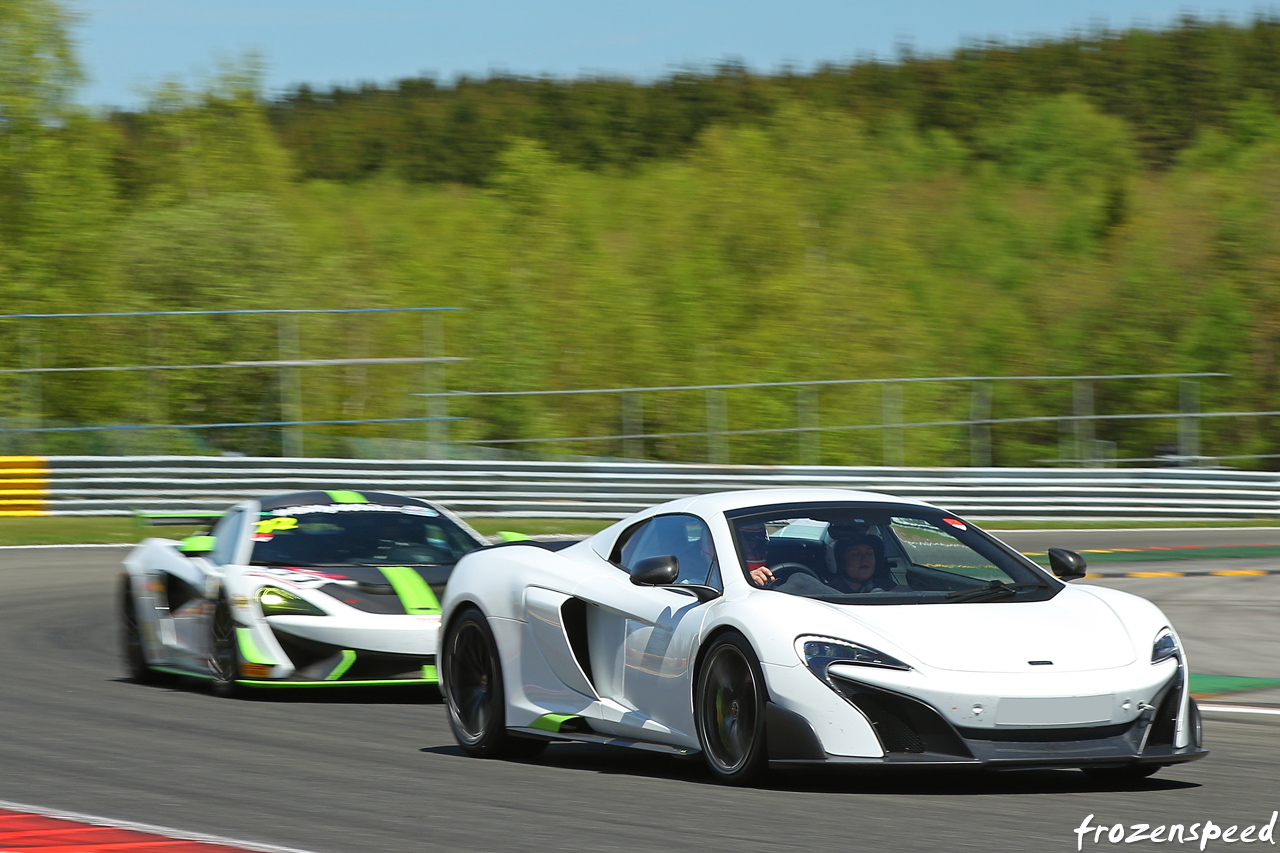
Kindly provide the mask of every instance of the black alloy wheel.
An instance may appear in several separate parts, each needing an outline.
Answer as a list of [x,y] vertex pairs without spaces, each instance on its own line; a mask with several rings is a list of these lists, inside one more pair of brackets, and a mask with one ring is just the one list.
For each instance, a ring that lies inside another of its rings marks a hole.
[[547,742],[541,739],[512,737],[505,729],[505,696],[501,667],[495,639],[483,614],[469,607],[454,618],[447,629],[442,647],[441,686],[448,712],[449,724],[459,745],[470,756],[484,758],[510,758],[533,757],[544,749]]
[[142,684],[151,684],[159,682],[161,674],[147,665],[135,599],[132,592],[130,576],[126,573],[121,576],[120,604],[121,632],[124,657],[127,671],[132,681]]
[[763,676],[754,652],[747,640],[739,634],[730,633],[719,636],[709,648],[697,677],[694,706],[699,739],[706,764],[719,781],[735,785],[748,785],[759,781],[767,772],[767,750],[765,741],[764,714],[765,690]]
[[211,643],[212,655],[210,663],[213,691],[216,695],[229,698],[240,695],[240,687],[238,683],[240,659],[236,629],[230,606],[225,596],[220,595],[217,600],[211,625]]

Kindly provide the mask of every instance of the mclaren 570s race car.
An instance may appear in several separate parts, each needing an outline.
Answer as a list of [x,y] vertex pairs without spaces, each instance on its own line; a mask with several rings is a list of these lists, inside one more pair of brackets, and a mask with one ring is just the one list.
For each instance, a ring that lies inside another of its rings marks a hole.
[[444,596],[440,673],[451,728],[464,751],[476,757],[531,756],[553,740],[606,743],[684,755],[700,754],[719,781],[741,785],[759,778],[770,766],[859,765],[1078,768],[1111,783],[1137,781],[1161,767],[1203,757],[1199,711],[1187,691],[1187,659],[1169,619],[1149,601],[1110,588],[1066,583],[1084,577],[1084,561],[1072,551],[1051,550],[1052,574],[964,519],[926,503],[866,492],[786,489],[719,493],[674,501],[641,512],[561,551],[516,542],[468,554],[457,565]]
[[[287,687],[435,683],[441,594],[458,558],[487,544],[478,533],[443,508],[417,499],[375,492],[315,491],[245,501],[215,516],[210,533],[177,541],[152,537],[144,541],[125,558],[119,598],[126,666],[134,680],[147,683],[170,673],[211,679],[214,692],[230,696],[246,685]],[[203,520],[196,514],[149,515],[150,523],[189,524]]]

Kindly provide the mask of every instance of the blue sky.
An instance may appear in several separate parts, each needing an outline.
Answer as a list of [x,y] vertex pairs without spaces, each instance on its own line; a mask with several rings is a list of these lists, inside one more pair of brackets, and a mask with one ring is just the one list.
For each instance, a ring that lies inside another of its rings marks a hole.
[[734,58],[764,72],[789,64],[804,71],[823,61],[841,62],[868,54],[891,57],[897,44],[909,41],[918,51],[946,51],[969,39],[1056,36],[1100,22],[1116,27],[1168,24],[1183,12],[1245,20],[1259,9],[1274,10],[1274,5],[1249,2],[1184,3],[1161,0],[775,0],[525,0],[185,0],[70,0],[83,19],[75,34],[89,79],[78,100],[91,105],[138,106],[142,89],[170,76],[196,82],[223,60],[254,49],[266,59],[268,89],[273,93],[303,81],[317,87],[370,81],[380,83],[425,74],[448,80],[459,74],[483,75],[492,71],[563,76],[604,73],[649,78],[676,68]]

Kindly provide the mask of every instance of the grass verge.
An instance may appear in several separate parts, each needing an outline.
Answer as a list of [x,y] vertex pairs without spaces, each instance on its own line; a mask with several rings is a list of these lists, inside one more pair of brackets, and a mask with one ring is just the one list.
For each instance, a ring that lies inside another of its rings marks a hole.
[[[102,544],[135,543],[149,536],[182,538],[195,532],[195,528],[173,527],[141,527],[133,517],[47,517],[0,518],[0,545],[79,544]],[[1215,521],[1186,521],[1026,520],[1022,519],[979,521],[980,525],[991,530],[1058,529],[1121,529],[1233,527],[1279,527],[1280,522],[1274,519]],[[483,535],[492,535],[502,531],[515,531],[529,535],[544,534],[592,534],[613,523],[609,519],[505,518],[474,518],[467,521]]]
[[[0,546],[74,544],[113,544],[136,543],[147,537],[182,538],[196,532],[197,528],[140,526],[133,517],[72,517],[31,517],[0,518]],[[591,534],[612,523],[608,520],[477,518],[468,521],[479,532],[487,536],[502,531],[514,531],[526,534]]]

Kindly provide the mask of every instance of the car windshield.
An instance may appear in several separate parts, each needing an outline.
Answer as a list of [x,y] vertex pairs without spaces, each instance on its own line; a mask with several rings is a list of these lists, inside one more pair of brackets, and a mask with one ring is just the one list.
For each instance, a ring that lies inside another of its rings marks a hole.
[[[257,565],[293,565],[314,566],[337,565],[436,565],[453,563],[482,545],[450,520],[429,507],[421,505],[383,507],[371,504],[348,504],[331,507],[288,507],[266,512],[257,524],[251,563]],[[357,507],[360,511],[339,511],[340,507]]]
[[744,574],[755,587],[843,604],[917,604],[1046,599],[1063,585],[1022,556],[970,524],[938,509],[898,505],[851,504],[793,504],[728,513]]

